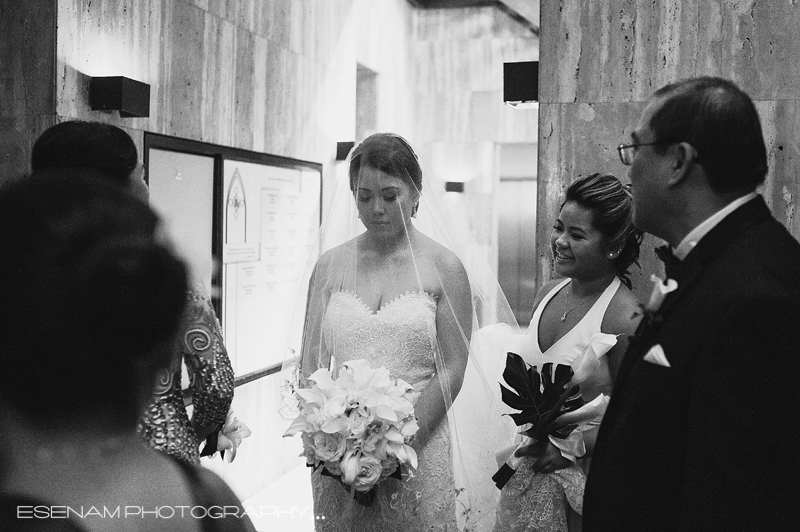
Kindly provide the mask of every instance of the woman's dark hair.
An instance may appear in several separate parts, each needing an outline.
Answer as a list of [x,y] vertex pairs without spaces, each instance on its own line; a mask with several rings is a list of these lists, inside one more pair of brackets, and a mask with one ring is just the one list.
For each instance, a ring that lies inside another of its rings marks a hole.
[[138,163],[138,152],[135,144],[129,135],[119,127],[98,122],[76,121],[65,121],[50,127],[37,139],[32,149],[31,166],[34,172],[48,169],[85,167],[100,170],[116,181],[120,185],[128,187],[130,175]]
[[362,167],[370,167],[406,181],[419,193],[422,189],[422,171],[417,156],[407,141],[398,135],[390,133],[377,133],[368,137],[353,150],[349,167],[350,187],[351,191],[355,191],[359,174]]
[[44,171],[0,185],[0,247],[7,259],[0,262],[0,335],[3,339],[3,369],[0,373],[0,399],[37,424],[48,424],[101,412],[123,425],[133,425],[140,416],[141,403],[151,392],[157,370],[170,364],[172,342],[183,311],[187,285],[186,268],[159,236],[159,221],[152,209],[96,171],[79,168]]
[[653,99],[661,99],[662,103],[653,114],[648,125],[655,135],[655,140],[664,143],[654,147],[661,153],[668,148],[667,143],[686,142],[693,146],[697,152],[697,161],[704,168],[710,187],[719,192],[729,192],[743,190],[751,191],[764,182],[768,169],[766,149],[758,114],[752,99],[731,81],[716,77],[701,77],[676,82],[663,87],[654,93]]
[[622,184],[615,176],[596,173],[579,179],[569,185],[565,199],[561,206],[571,201],[592,212],[594,225],[604,236],[613,250],[621,249],[619,256],[613,260],[618,276],[627,287],[632,288],[628,270],[632,264],[638,264],[639,250],[644,234],[634,226],[633,219],[633,198],[628,186]]

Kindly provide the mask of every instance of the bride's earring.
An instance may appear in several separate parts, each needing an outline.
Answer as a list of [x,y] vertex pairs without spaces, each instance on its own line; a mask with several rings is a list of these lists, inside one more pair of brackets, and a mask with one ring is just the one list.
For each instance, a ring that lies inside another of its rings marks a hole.
[[418,207],[419,205],[417,202],[412,208],[412,213],[411,215],[412,217],[416,217],[418,211]]

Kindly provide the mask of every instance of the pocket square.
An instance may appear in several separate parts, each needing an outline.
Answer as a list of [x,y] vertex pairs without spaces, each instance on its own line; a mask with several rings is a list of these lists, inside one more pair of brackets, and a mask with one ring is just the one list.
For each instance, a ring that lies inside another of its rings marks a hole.
[[645,354],[644,359],[646,361],[660,366],[667,367],[671,367],[671,365],[666,357],[663,349],[660,344],[656,344]]

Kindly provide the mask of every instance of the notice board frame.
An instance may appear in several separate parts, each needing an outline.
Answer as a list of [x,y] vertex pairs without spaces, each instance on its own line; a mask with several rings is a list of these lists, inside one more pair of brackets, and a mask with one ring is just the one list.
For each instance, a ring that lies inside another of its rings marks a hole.
[[[144,132],[143,166],[148,169],[150,149],[154,149],[212,157],[214,164],[212,217],[213,215],[211,253],[214,263],[221,265],[224,239],[223,229],[226,195],[224,188],[224,169],[226,161],[238,161],[285,169],[308,170],[319,173],[319,219],[315,222],[320,226],[322,219],[323,184],[323,165],[320,163],[198,141],[155,133]],[[214,269],[212,276],[211,300],[220,321],[224,319],[222,304],[222,267]],[[237,387],[280,371],[281,363],[266,366],[236,377],[235,382]],[[149,176],[144,178],[149,184]]]

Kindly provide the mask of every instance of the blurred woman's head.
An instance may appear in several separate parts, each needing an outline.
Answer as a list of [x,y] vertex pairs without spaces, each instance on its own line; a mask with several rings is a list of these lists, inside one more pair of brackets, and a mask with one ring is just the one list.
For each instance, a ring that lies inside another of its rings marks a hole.
[[627,286],[631,286],[628,269],[631,265],[637,262],[643,235],[633,224],[633,200],[630,190],[612,175],[594,174],[577,179],[569,186],[551,237],[556,272],[567,277],[592,276],[593,272],[601,271],[605,268],[611,268]]
[[122,188],[110,184],[105,174],[83,168],[40,171],[29,177],[8,182],[0,188],[0,247],[9,259],[0,263],[0,334],[3,338],[4,369],[0,374],[0,400],[31,421],[45,426],[100,417],[121,427],[134,426],[143,403],[151,392],[157,369],[169,365],[170,347],[185,304],[186,269],[160,237],[158,218],[147,205]]
[[110,124],[74,120],[59,123],[47,129],[36,141],[32,149],[31,167],[34,172],[59,168],[93,168],[103,173],[119,185],[130,189],[132,193],[143,199],[147,198],[147,188],[143,180],[143,170],[134,141],[123,129]]

